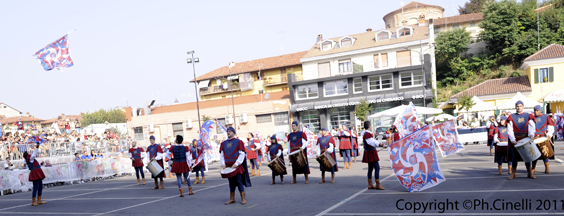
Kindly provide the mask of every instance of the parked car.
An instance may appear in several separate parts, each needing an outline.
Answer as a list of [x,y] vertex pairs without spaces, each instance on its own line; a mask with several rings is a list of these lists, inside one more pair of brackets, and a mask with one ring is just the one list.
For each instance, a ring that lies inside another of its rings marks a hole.
[[383,127],[377,127],[375,131],[375,139],[378,140],[380,136],[382,141],[385,145],[386,143],[386,139],[385,135],[386,131],[388,128],[388,127],[381,126]]

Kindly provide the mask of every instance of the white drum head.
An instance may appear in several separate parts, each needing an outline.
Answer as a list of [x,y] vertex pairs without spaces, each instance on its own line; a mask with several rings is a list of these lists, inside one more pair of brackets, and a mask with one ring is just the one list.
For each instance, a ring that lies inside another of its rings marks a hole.
[[499,142],[498,144],[497,142],[497,146],[508,146],[508,142]]
[[533,141],[536,143],[543,143],[544,142],[549,138],[545,137],[540,137],[542,138],[538,138]]
[[289,155],[293,155],[298,153],[302,150],[298,150],[296,151],[295,151],[289,154]]
[[518,141],[516,145],[515,146],[515,147],[519,147],[524,145],[530,142],[531,139],[528,137],[524,138],[522,140]]
[[236,170],[235,168],[228,167],[220,171],[221,174],[227,174],[232,172]]

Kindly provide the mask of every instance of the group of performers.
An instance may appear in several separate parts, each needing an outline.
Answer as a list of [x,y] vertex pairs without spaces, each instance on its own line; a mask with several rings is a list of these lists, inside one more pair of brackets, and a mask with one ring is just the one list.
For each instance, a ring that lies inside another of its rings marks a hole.
[[[534,107],[534,113],[524,113],[524,105],[522,101],[517,101],[515,105],[516,112],[508,116],[501,116],[498,123],[495,117],[491,115],[490,120],[487,124],[488,134],[488,145],[490,148],[490,156],[495,145],[495,157],[494,162],[498,163],[498,175],[502,175],[502,165],[505,161],[508,165],[509,180],[514,179],[516,174],[517,166],[518,162],[523,160],[516,147],[518,142],[528,137],[531,141],[544,137],[546,141],[536,144],[542,149],[541,158],[545,166],[545,173],[550,173],[549,164],[549,159],[554,159],[554,146],[550,139],[554,132],[554,121],[547,115],[542,113],[542,107],[538,105]],[[538,159],[536,159],[531,162],[525,162],[528,178],[535,179],[536,166]]]

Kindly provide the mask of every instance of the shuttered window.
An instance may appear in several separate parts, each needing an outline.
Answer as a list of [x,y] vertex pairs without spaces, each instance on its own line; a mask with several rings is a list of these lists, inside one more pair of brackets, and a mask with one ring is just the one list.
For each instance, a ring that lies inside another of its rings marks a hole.
[[330,63],[328,62],[326,63],[320,63],[318,64],[319,78],[330,77],[331,73],[330,67]]
[[407,50],[405,51],[398,51],[397,54],[397,67],[400,67],[411,66],[411,51]]
[[388,58],[387,53],[383,54],[380,54],[381,60],[380,64],[381,64],[382,67],[388,67]]

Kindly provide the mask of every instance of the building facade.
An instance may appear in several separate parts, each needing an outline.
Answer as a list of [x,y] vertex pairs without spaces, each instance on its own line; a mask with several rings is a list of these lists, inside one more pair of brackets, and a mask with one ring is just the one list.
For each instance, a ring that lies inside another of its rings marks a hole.
[[[369,29],[363,33],[328,39],[318,36],[319,40],[302,59],[303,77],[290,74],[288,83],[292,105],[290,110],[302,124],[307,125],[315,132],[323,127],[336,128],[343,124],[354,126],[360,125],[355,116],[355,106],[365,99],[371,106],[374,113],[412,102],[417,106],[432,106],[432,93],[430,81],[430,57],[428,48],[428,27],[415,25],[383,30],[373,32]],[[393,118],[383,118],[374,121],[374,126],[390,126],[393,122]]]
[[20,116],[22,113],[22,112],[4,103],[0,103],[0,117],[2,117],[7,118]]
[[434,19],[438,19],[443,17],[444,10],[441,6],[426,4],[418,2],[413,1],[385,15],[383,18],[386,28],[395,28],[403,26],[414,25],[418,24],[422,20],[423,22],[432,18]]
[[[545,104],[545,112],[556,112],[556,107],[564,108],[564,101],[557,98],[564,98],[564,96],[559,93],[564,87],[564,45],[552,44],[525,59],[521,69],[525,70],[532,88],[532,93],[531,98],[538,102]],[[546,99],[549,95],[554,99],[550,100]]]

